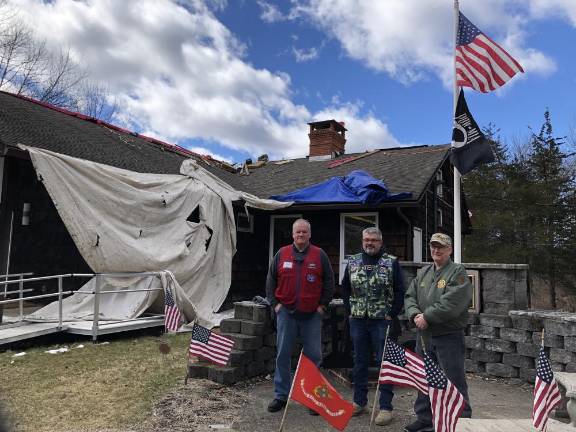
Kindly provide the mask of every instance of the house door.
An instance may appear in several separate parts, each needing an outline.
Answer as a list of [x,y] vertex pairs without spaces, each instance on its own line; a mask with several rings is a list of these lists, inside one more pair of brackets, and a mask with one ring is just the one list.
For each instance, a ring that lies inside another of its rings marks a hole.
[[292,224],[303,215],[300,214],[294,214],[290,215],[275,215],[271,216],[270,229],[270,237],[269,260],[271,261],[280,247],[293,243],[292,232]]
[[365,228],[372,227],[378,227],[378,212],[371,213],[342,213],[340,217],[340,257],[339,280],[341,284],[347,262],[348,256],[358,253],[362,251],[362,232]]

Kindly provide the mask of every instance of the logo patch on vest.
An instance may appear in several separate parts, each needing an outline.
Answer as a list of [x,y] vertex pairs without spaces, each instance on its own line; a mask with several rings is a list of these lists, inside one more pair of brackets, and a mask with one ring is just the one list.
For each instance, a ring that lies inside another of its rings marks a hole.
[[287,261],[283,262],[282,268],[287,269],[292,269],[293,265],[294,264],[290,261]]
[[311,283],[315,282],[316,278],[315,275],[311,274],[307,274],[306,279],[307,277],[307,281]]
[[440,289],[442,289],[446,287],[446,281],[444,279],[440,279],[437,284],[437,287]]
[[309,269],[316,269],[316,264],[314,263],[309,263],[308,266]]

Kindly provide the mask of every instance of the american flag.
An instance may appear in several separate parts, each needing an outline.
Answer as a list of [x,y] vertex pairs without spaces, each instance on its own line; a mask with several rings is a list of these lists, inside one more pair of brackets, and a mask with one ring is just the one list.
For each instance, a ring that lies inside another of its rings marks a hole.
[[165,325],[166,331],[177,331],[180,326],[181,314],[175,302],[173,293],[171,287],[167,286],[165,288]]
[[223,366],[227,364],[232,349],[234,344],[233,340],[227,337],[217,334],[206,328],[195,323],[193,327],[191,340],[189,350],[190,354],[207,360],[219,365]]
[[401,347],[393,341],[388,341],[386,345],[386,351],[382,363],[379,376],[379,384],[389,384],[412,387],[425,394],[428,392],[428,384],[424,367],[424,363],[420,356],[407,349]]
[[456,45],[456,80],[458,86],[471,87],[478,91],[485,93],[496,89],[502,86],[518,72],[524,72],[520,64],[496,43],[484,34],[461,13],[459,13],[459,22]]
[[545,354],[544,347],[541,347],[537,362],[535,386],[534,391],[533,414],[533,424],[535,428],[541,431],[545,431],[548,418],[551,411],[558,405],[561,400],[561,395],[558,387],[555,381],[552,369],[549,361]]
[[434,427],[436,432],[454,432],[459,417],[465,406],[465,399],[457,389],[446,377],[442,371],[426,352],[424,356],[426,375],[429,386],[428,391],[434,422]]

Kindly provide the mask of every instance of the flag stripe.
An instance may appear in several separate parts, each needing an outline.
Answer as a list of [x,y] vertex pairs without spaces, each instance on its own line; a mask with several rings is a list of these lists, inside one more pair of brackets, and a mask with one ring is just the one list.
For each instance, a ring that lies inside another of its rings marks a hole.
[[460,12],[457,40],[455,54],[456,82],[458,86],[471,87],[478,91],[485,93],[496,89],[502,86],[518,72],[524,72],[520,64],[499,45],[483,33]]

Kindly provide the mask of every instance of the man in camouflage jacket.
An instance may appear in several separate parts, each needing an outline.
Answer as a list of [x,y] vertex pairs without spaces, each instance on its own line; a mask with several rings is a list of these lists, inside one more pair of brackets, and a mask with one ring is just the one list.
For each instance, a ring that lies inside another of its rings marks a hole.
[[[353,343],[354,357],[353,379],[354,383],[354,416],[366,412],[368,369],[371,362],[370,352],[375,356],[379,366],[382,356],[387,330],[396,316],[401,312],[405,291],[402,273],[396,257],[385,253],[382,247],[382,233],[378,228],[372,227],[364,230],[362,234],[362,242],[363,252],[349,257],[342,281],[342,291],[344,303],[349,319],[350,335]],[[381,385],[379,403],[380,410],[375,422],[378,425],[388,425],[392,420],[393,385]]]

